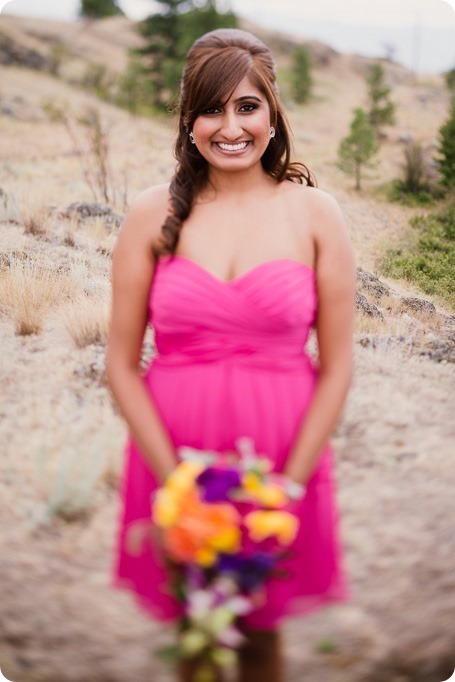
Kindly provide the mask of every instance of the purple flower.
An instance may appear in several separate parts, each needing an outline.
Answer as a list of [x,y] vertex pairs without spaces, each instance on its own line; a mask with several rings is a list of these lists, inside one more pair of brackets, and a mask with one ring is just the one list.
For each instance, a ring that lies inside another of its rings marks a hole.
[[200,474],[196,480],[197,485],[202,488],[202,499],[207,502],[219,502],[229,500],[229,492],[233,489],[240,487],[240,476],[238,471],[231,469],[224,469],[213,467],[208,467]]
[[185,577],[186,583],[190,591],[202,589],[205,584],[205,580],[203,571],[200,567],[193,564],[187,564],[185,567]]
[[263,584],[266,578],[273,569],[276,560],[273,556],[263,553],[259,553],[248,557],[237,555],[220,554],[218,561],[216,565],[216,570],[221,573],[234,574],[241,591],[248,592],[257,587]]

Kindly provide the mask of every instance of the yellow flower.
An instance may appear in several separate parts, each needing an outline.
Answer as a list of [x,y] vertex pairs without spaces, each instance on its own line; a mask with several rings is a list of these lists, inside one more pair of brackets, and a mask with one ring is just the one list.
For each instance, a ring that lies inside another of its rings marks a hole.
[[178,495],[172,490],[166,488],[162,488],[157,490],[152,507],[152,517],[158,527],[164,528],[168,528],[174,525],[178,519],[180,507]]
[[223,647],[219,647],[214,649],[211,655],[212,659],[214,663],[221,667],[226,668],[234,666],[237,662],[238,658],[237,652],[229,648]]
[[242,487],[253,500],[267,507],[277,508],[283,506],[287,501],[286,493],[277,485],[273,483],[263,484],[262,482],[261,475],[253,471],[245,473],[242,479]]
[[182,495],[186,494],[190,489],[194,487],[195,481],[199,474],[204,470],[205,466],[202,462],[191,460],[185,460],[180,462],[167,478],[164,485],[166,489],[172,490]]
[[196,563],[200,565],[205,567],[209,567],[213,565],[217,558],[217,553],[213,550],[207,547],[204,547],[196,551],[195,555],[195,559]]
[[215,634],[219,634],[232,624],[236,616],[230,609],[224,606],[219,606],[213,609],[212,609],[206,621],[206,627],[209,632]]
[[209,641],[208,635],[200,630],[190,629],[183,633],[180,638],[180,644],[184,655],[191,657],[198,654],[208,645]]
[[269,484],[263,486],[254,493],[255,499],[262,504],[267,507],[277,508],[285,505],[287,501],[286,493],[276,484]]
[[234,526],[223,529],[212,538],[210,542],[211,546],[216,550],[220,552],[233,553],[237,552],[240,548],[241,534],[240,529]]
[[261,486],[261,482],[260,478],[257,473],[251,471],[244,474],[242,478],[242,486],[244,490],[251,494],[255,493],[259,490]]
[[253,511],[246,515],[245,520],[245,525],[247,526],[251,539],[256,542],[260,542],[270,537],[275,536],[282,545],[290,545],[295,538],[297,534],[299,523],[297,518],[293,515],[284,511]]

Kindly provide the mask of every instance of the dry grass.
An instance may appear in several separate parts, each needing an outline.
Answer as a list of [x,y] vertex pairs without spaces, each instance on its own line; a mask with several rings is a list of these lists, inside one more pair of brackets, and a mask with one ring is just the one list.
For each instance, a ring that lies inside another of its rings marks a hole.
[[13,256],[9,263],[9,267],[5,268],[0,273],[0,310],[14,321],[15,334],[23,336],[41,333],[48,313],[71,296],[72,289],[70,278],[66,274],[53,270],[51,263],[44,265],[33,259],[23,259]]
[[105,220],[101,218],[96,218],[87,222],[81,224],[79,230],[79,239],[89,249],[94,250],[101,255],[111,257],[117,238],[117,230],[107,225]]
[[356,317],[356,324],[355,329],[357,334],[369,334],[385,336],[393,336],[405,333],[407,330],[407,325],[399,317],[389,316],[383,319],[376,317],[371,317],[360,312]]
[[19,223],[21,219],[21,216],[19,207],[17,197],[12,194],[9,194],[3,190],[0,190],[0,221],[7,223]]
[[47,209],[43,206],[36,206],[33,201],[25,204],[22,209],[22,218],[24,226],[24,230],[25,234],[36,237],[42,238],[47,235],[49,223],[49,217]]
[[[44,517],[38,516],[37,521],[47,520],[53,516],[58,516],[67,521],[75,521],[87,515],[96,500],[96,491],[100,483],[114,485],[118,478],[119,458],[115,455],[120,455],[119,444],[122,438],[123,426],[120,419],[113,417],[109,404],[92,401],[74,421],[69,422],[63,417],[75,410],[71,400],[67,395],[60,402],[58,409],[51,414],[41,415],[40,436],[35,441],[34,463],[39,494],[44,503]],[[64,428],[59,424],[63,418]]]
[[444,328],[445,315],[425,308],[419,309],[410,309],[409,305],[399,296],[386,295],[381,298],[380,307],[384,318],[369,316],[361,312],[357,313],[355,330],[357,335],[366,334],[384,338],[391,337],[405,337],[417,343],[423,343],[438,334]]
[[89,345],[106,345],[109,327],[110,307],[110,300],[106,297],[90,297],[86,296],[80,298],[61,310],[60,314],[64,322],[65,327],[77,348],[83,348]]

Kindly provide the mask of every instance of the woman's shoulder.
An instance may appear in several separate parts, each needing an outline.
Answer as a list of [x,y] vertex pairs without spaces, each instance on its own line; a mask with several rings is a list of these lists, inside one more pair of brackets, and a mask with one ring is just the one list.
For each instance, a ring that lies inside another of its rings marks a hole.
[[298,184],[293,182],[288,182],[286,189],[287,194],[293,208],[297,217],[304,217],[304,230],[309,228],[316,233],[326,232],[331,230],[344,229],[344,218],[339,203],[333,195],[326,191],[316,187]]
[[149,238],[153,240],[159,235],[163,223],[169,211],[169,184],[163,184],[147,188],[137,195],[129,207],[122,226],[122,231],[136,235],[143,233]]
[[325,208],[329,209],[338,207],[338,203],[334,196],[327,191],[317,187],[302,184],[290,181],[282,183],[288,195],[293,198],[296,202],[302,202],[307,205],[317,208]]
[[138,194],[133,201],[129,208],[128,213],[129,214],[133,213],[139,215],[144,212],[149,214],[150,210],[167,212],[169,205],[169,183],[158,185],[149,187]]

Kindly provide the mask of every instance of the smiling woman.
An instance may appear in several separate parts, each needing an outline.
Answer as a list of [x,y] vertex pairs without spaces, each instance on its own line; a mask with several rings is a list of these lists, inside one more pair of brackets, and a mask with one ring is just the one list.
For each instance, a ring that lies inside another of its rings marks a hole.
[[[182,448],[215,452],[221,467],[227,453],[235,453],[237,442],[246,438],[266,459],[267,466],[288,490],[308,490],[292,507],[300,528],[282,565],[287,577],[268,576],[262,601],[241,618],[247,642],[240,652],[239,682],[281,682],[283,673],[278,628],[284,617],[307,613],[325,604],[349,599],[349,590],[343,567],[333,471],[333,453],[327,441],[341,412],[351,378],[355,279],[355,264],[343,219],[335,199],[317,188],[308,167],[291,159],[291,134],[275,80],[275,65],[269,49],[251,33],[233,29],[221,29],[204,35],[190,48],[182,78],[178,132],[175,148],[177,167],[169,185],[147,189],[133,202],[121,230],[113,261],[113,309],[106,367],[112,391],[130,427],[122,486],[123,508],[118,537],[114,584],[132,589],[148,614],[163,621],[185,617],[185,606],[171,594],[172,576],[163,560],[159,541],[132,557],[127,542],[129,528],[150,515],[150,497],[170,475],[172,481]],[[140,368],[141,345],[148,322],[154,327],[157,352],[143,377]],[[304,348],[311,328],[315,327],[319,349],[318,363],[313,362]],[[179,666],[179,680],[195,682],[198,673],[192,662]],[[218,576],[226,570],[225,560],[212,568]],[[222,671],[215,669],[211,679],[222,680]],[[188,515],[180,520],[185,525],[194,523]]]
[[261,168],[261,159],[275,131],[270,122],[270,110],[267,100],[246,76],[237,86],[226,102],[203,110],[194,122],[192,134],[195,146],[209,165],[212,179],[216,169],[234,169],[238,171],[256,164]]

